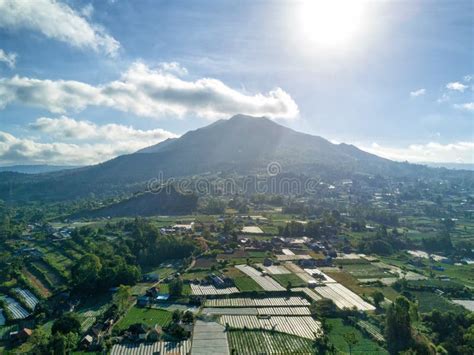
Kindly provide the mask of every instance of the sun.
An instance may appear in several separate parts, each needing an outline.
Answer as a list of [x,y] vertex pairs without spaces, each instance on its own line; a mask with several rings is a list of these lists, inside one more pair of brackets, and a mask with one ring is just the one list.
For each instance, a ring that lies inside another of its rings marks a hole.
[[363,26],[366,7],[366,0],[304,0],[299,4],[297,18],[302,34],[306,40],[314,42],[319,45],[324,46],[335,46],[342,45],[350,41],[356,37]]

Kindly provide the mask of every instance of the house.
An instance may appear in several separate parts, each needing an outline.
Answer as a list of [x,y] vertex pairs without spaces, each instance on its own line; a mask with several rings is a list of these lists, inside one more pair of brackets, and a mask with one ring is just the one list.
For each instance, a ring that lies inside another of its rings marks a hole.
[[28,339],[32,334],[32,330],[28,328],[24,328],[19,331],[15,331],[10,333],[10,339],[14,342],[19,343],[23,343],[27,341]]
[[89,349],[91,346],[93,342],[93,337],[90,335],[86,335],[80,342],[80,347],[85,350]]
[[150,330],[146,335],[146,340],[150,342],[155,342],[159,341],[163,332],[161,327],[157,325],[155,325],[155,327]]
[[209,277],[211,281],[214,286],[219,288],[220,287],[224,287],[225,283],[223,279],[220,277],[214,274],[210,274]]
[[137,305],[140,307],[146,307],[148,306],[150,302],[150,298],[146,296],[141,296],[137,298]]

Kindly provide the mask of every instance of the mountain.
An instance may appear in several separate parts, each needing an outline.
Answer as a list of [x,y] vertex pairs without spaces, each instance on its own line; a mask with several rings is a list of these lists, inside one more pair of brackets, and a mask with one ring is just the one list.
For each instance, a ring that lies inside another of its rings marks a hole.
[[268,165],[273,162],[277,162],[283,173],[303,174],[331,179],[350,178],[356,174],[379,175],[390,177],[414,177],[442,175],[455,173],[446,169],[433,169],[423,166],[391,161],[363,151],[352,145],[344,144],[334,144],[321,137],[298,132],[278,124],[268,119],[241,115],[237,115],[227,120],[220,120],[200,129],[188,132],[179,138],[167,140],[157,145],[92,166],[40,175],[29,175],[10,173],[0,174],[0,199],[9,200],[36,200],[40,199],[63,200],[85,197],[91,194],[100,195],[112,195],[118,192],[143,190],[150,179],[163,179],[206,174],[231,173],[241,175],[265,173]]
[[62,170],[73,169],[78,168],[78,166],[68,166],[46,165],[13,165],[11,166],[0,166],[0,172],[14,172],[28,174],[35,174],[53,172]]

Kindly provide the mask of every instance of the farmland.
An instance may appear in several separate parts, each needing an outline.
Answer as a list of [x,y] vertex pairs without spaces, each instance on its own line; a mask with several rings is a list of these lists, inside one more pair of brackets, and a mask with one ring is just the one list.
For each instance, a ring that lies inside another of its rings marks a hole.
[[245,265],[237,265],[236,268],[251,277],[261,287],[266,291],[282,291],[286,289],[277,282],[268,276],[262,276],[262,273],[252,267]]
[[256,316],[246,315],[241,316],[239,315],[223,315],[220,319],[221,324],[230,326],[231,328],[242,329],[257,329],[273,330],[284,333],[291,334],[309,339],[313,339],[319,336],[321,331],[321,324],[309,316],[292,317],[278,316],[264,317],[264,318]]
[[370,339],[366,337],[359,331],[350,326],[343,324],[342,319],[329,319],[328,322],[331,328],[329,334],[329,338],[331,342],[336,348],[340,352],[345,353],[349,353],[349,349],[347,344],[343,337],[343,335],[349,332],[354,333],[358,342],[353,348],[352,353],[357,354],[388,354],[388,352],[376,343]]
[[228,332],[229,346],[232,351],[238,355],[258,355],[263,353],[268,354],[313,354],[312,341],[304,338],[282,333],[269,331],[241,330],[232,330]]
[[127,329],[131,325],[141,323],[151,326],[157,325],[164,326],[170,323],[171,319],[171,313],[167,311],[158,309],[146,308],[142,308],[132,307],[128,312],[124,318],[118,323],[118,329]]

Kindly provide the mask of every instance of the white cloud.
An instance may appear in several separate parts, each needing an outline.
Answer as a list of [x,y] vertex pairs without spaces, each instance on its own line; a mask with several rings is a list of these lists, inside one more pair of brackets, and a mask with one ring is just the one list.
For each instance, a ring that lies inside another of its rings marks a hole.
[[0,62],[6,63],[6,65],[12,69],[15,67],[17,55],[16,53],[8,53],[6,52],[2,49],[0,49]]
[[159,63],[159,66],[164,72],[173,73],[179,76],[184,76],[188,74],[188,70],[177,62],[163,62]]
[[131,127],[115,124],[97,125],[91,122],[75,120],[67,117],[53,118],[42,118],[37,119],[30,127],[35,131],[48,134],[57,141],[53,143],[44,143],[31,138],[18,138],[6,132],[0,131],[0,164],[47,164],[70,165],[86,165],[101,162],[123,154],[128,154],[157,143],[166,139],[176,137],[173,133],[161,129],[145,130],[137,130]]
[[468,87],[468,85],[463,84],[459,82],[451,82],[446,85],[446,89],[455,91],[464,92]]
[[376,143],[374,143],[367,147],[361,147],[361,149],[386,158],[399,161],[407,161],[415,163],[428,162],[445,163],[449,162],[466,163],[474,163],[474,142],[457,142],[449,144],[443,144],[435,142],[431,142],[424,144],[413,144],[406,147],[392,147],[382,146]]
[[[108,107],[140,116],[156,118],[163,116],[181,117],[192,114],[210,119],[225,118],[238,113],[288,119],[298,117],[298,108],[291,96],[280,88],[276,88],[265,94],[246,95],[228,86],[216,79],[204,78],[193,81],[186,81],[165,69],[162,63],[158,69],[152,69],[142,63],[137,62],[131,65],[129,69],[121,75],[121,79],[97,86],[77,81],[49,80],[42,80],[16,76],[12,78],[0,78],[0,108],[14,102],[30,106],[44,108],[54,113],[65,113],[69,111],[80,111],[89,106],[99,106]],[[174,72],[177,66],[172,66]]]
[[89,121],[76,120],[65,116],[57,118],[40,117],[33,123],[29,126],[33,130],[48,134],[55,138],[59,139],[64,138],[68,140],[84,140],[107,141],[113,142],[134,141],[140,142],[145,147],[159,142],[169,138],[174,138],[178,136],[164,129],[141,130],[135,129],[131,126],[127,126],[111,123],[113,124],[98,125]]
[[426,94],[426,89],[423,88],[410,92],[410,96],[412,97],[416,97],[421,96]]
[[469,82],[473,80],[474,79],[474,75],[465,75],[463,79],[465,82]]
[[109,55],[114,56],[120,47],[120,43],[111,36],[99,25],[89,22],[85,15],[93,13],[91,6],[86,6],[81,13],[76,11],[66,4],[52,0],[27,0],[23,1],[13,0],[0,0],[0,27],[10,29],[27,29],[40,32],[47,37],[61,41],[81,49],[92,49],[95,51],[102,51]]
[[455,103],[454,108],[465,111],[474,112],[474,102],[470,102],[466,103],[460,104],[456,104]]

